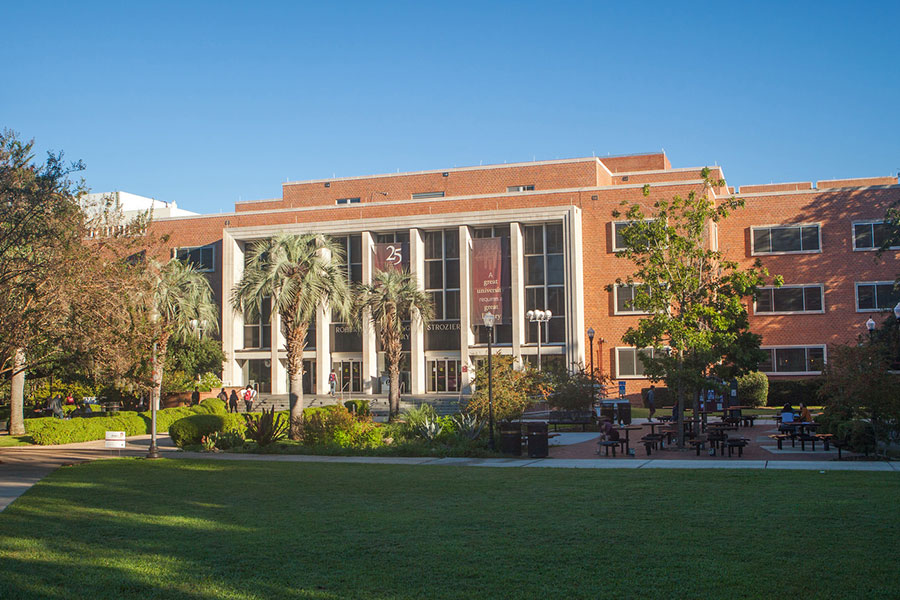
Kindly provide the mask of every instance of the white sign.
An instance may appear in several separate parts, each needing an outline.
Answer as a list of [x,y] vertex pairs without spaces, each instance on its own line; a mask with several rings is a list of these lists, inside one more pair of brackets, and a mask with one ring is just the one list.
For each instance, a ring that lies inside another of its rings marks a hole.
[[126,446],[126,431],[106,431],[105,440],[105,448],[115,448],[124,449]]

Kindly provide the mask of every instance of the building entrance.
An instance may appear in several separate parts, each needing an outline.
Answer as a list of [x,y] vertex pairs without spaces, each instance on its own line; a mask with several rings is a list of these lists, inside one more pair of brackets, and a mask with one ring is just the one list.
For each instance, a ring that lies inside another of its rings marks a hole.
[[458,392],[460,389],[460,361],[452,359],[427,360],[428,380],[427,391],[435,393],[446,392]]
[[362,361],[350,359],[333,363],[333,367],[337,378],[337,392],[362,393]]

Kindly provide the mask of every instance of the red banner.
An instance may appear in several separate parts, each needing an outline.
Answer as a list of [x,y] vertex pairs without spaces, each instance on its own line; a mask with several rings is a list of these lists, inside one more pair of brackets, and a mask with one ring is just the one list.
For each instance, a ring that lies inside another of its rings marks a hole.
[[475,324],[483,324],[483,314],[490,312],[497,318],[498,323],[502,322],[504,314],[503,287],[504,280],[502,242],[501,238],[474,238],[472,242],[472,289],[473,293],[472,318]]
[[375,271],[400,270],[409,268],[409,244],[405,242],[399,243],[388,243],[374,244],[375,253],[373,267]]

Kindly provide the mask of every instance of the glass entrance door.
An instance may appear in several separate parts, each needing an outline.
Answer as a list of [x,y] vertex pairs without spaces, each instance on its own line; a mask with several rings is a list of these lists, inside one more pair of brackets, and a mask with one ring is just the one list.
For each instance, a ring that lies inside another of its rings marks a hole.
[[458,392],[460,388],[460,382],[459,378],[460,368],[460,361],[452,359],[429,360],[427,364],[428,374],[428,387],[427,391],[436,393],[447,392]]
[[362,393],[362,362],[358,360],[346,360],[334,363],[334,369],[337,379],[337,392]]

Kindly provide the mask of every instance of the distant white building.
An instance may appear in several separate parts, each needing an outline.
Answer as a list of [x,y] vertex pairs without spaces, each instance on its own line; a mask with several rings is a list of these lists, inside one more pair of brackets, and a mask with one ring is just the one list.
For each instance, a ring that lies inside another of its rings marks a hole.
[[100,216],[104,211],[119,217],[110,219],[111,222],[122,222],[126,223],[141,214],[151,210],[153,220],[171,217],[192,216],[199,214],[178,208],[175,202],[167,202],[121,191],[85,194],[82,198],[82,205],[90,217]]

